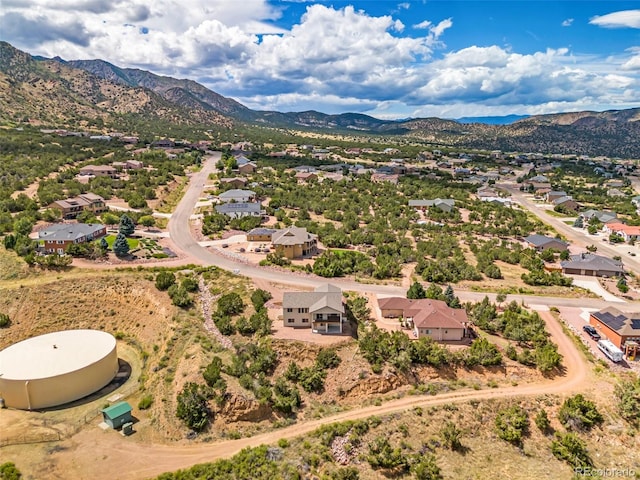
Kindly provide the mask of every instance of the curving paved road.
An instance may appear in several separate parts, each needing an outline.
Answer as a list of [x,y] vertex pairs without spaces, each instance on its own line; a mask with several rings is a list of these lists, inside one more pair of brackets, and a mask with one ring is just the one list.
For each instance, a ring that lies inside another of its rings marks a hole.
[[[205,265],[212,265],[250,277],[297,287],[315,287],[328,280],[313,275],[280,271],[237,262],[229,258],[212,253],[197,243],[190,233],[189,221],[198,200],[201,196],[210,174],[217,171],[215,165],[222,155],[218,153],[206,158],[200,171],[192,175],[188,188],[172,215],[168,225],[171,239],[178,249],[193,260],[187,259],[186,263],[197,263]],[[510,294],[507,299],[524,302],[528,305],[569,306],[600,309],[610,304],[602,299],[582,298],[571,298]],[[398,286],[363,284],[357,282],[340,279],[331,279],[331,282],[345,290],[384,295],[405,295],[406,288]],[[481,301],[486,295],[493,299],[496,295],[478,292],[458,291],[455,293],[464,301]]]

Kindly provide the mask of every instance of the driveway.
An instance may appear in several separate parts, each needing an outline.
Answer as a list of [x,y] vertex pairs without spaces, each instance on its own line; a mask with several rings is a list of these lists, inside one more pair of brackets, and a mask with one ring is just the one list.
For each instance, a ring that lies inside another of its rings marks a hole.
[[602,287],[597,279],[593,278],[587,278],[583,276],[569,275],[573,280],[574,285],[588,290],[598,295],[608,302],[626,303],[626,301],[612,294],[606,290]]

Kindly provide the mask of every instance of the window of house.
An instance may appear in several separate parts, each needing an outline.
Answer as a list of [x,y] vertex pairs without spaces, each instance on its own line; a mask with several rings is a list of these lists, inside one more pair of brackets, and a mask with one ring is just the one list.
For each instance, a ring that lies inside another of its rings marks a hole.
[[289,318],[288,320],[287,318],[287,323],[293,323],[296,321],[293,319]]
[[302,323],[309,323],[309,319],[302,319]]
[[286,308],[286,312],[288,313],[292,313],[293,312],[293,308]]
[[308,313],[309,309],[307,308],[298,308],[298,313]]

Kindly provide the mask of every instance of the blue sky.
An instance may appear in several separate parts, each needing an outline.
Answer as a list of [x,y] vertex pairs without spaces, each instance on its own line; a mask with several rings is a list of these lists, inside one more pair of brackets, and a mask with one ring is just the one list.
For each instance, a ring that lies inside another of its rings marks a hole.
[[615,1],[402,1],[199,0],[2,0],[0,38],[30,53],[72,59],[101,58],[122,67],[144,68],[159,74],[193,79],[254,109],[288,111],[319,110],[327,113],[360,112],[382,118],[477,116],[550,113],[567,111],[621,109],[640,105],[640,2]]

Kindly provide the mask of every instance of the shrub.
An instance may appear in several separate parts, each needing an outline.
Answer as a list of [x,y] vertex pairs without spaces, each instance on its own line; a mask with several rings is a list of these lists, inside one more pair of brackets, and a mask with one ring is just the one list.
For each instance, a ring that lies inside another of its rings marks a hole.
[[10,318],[7,314],[1,313],[0,314],[0,328],[6,328],[10,326],[11,324],[11,322]]
[[437,465],[435,456],[431,454],[421,454],[418,458],[417,462],[411,468],[417,480],[440,480],[443,478],[439,466]]
[[22,474],[16,467],[14,463],[10,462],[7,462],[0,465],[0,480],[19,480],[22,478]]
[[233,315],[242,313],[244,311],[245,305],[240,296],[236,293],[230,293],[220,297],[217,302],[218,312],[222,315]]
[[198,282],[195,278],[191,277],[185,277],[181,282],[181,287],[187,291],[188,292],[195,292],[199,290],[199,287]]
[[543,433],[547,433],[550,429],[550,422],[546,412],[543,408],[536,415],[534,421],[539,430]]
[[174,305],[182,308],[186,308],[190,307],[193,303],[193,301],[186,289],[181,286],[174,284],[169,287],[168,293]]
[[152,395],[148,394],[143,397],[140,400],[138,404],[138,409],[143,410],[149,409],[153,402],[153,398]]
[[206,396],[203,394],[201,386],[192,382],[187,382],[182,390],[178,395],[177,400],[177,407],[176,416],[182,420],[190,428],[195,431],[201,431],[205,429],[209,422],[210,411],[209,410]]
[[320,369],[316,366],[304,368],[300,371],[299,382],[303,389],[308,392],[313,392],[320,393],[324,388],[324,383],[326,376],[326,371]]
[[615,395],[618,399],[618,409],[622,417],[633,425],[638,426],[640,425],[640,378],[637,378],[632,381],[625,381],[615,386]]
[[266,303],[268,301],[273,298],[270,292],[262,289],[258,289],[251,293],[251,301],[256,311],[258,311],[262,309]]
[[517,445],[521,445],[523,437],[528,433],[529,421],[526,411],[521,406],[515,405],[510,407],[500,410],[495,420],[495,425],[498,437],[504,440]]
[[583,394],[577,394],[574,396],[566,399],[560,409],[558,417],[561,423],[569,430],[588,430],[597,424],[602,422],[603,418],[597,409],[595,403],[584,398]]
[[371,467],[375,470],[380,469],[405,471],[409,470],[409,460],[399,447],[393,448],[386,437],[380,436],[374,439],[369,445],[369,452],[366,458]]
[[551,450],[554,456],[560,460],[563,460],[574,468],[582,468],[592,466],[593,464],[586,447],[586,443],[582,440],[574,433],[566,433],[564,434],[556,433],[555,439],[551,442]]
[[459,450],[462,446],[460,439],[462,432],[455,423],[451,421],[447,421],[444,426],[440,431],[440,436],[445,447],[449,448],[449,449],[454,451]]
[[155,285],[158,290],[166,290],[170,287],[175,284],[176,280],[174,273],[169,271],[162,271],[157,274],[155,281]]
[[316,365],[321,369],[337,368],[341,362],[340,358],[334,349],[322,349],[319,353],[316,359]]

